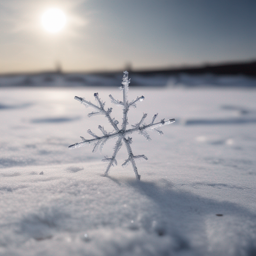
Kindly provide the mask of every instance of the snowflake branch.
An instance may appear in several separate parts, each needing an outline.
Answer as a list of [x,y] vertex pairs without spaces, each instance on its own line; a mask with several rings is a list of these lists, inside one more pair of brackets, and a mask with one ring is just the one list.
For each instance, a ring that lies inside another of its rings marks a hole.
[[87,130],[88,134],[89,134],[97,139],[98,139],[100,138],[89,129]]
[[138,132],[149,130],[147,129],[151,129],[153,130],[162,126],[168,125],[175,122],[175,119],[171,119],[165,120],[164,119],[160,121],[160,122],[152,124],[153,123],[147,124],[149,125],[144,125],[140,127],[136,127],[128,130],[125,132],[125,135],[129,135],[135,132],[140,131]]
[[148,141],[152,139],[151,138],[148,133],[144,130],[140,130],[139,133],[140,134],[145,137]]
[[102,151],[103,147],[109,138],[108,136],[107,138],[103,139],[100,145],[100,151]]
[[136,98],[136,99],[129,103],[129,107],[132,106],[136,108],[136,104],[134,104],[138,101],[142,101],[146,98],[143,96],[139,97]]
[[84,141],[82,142],[86,142],[86,139],[82,136],[79,137]]
[[92,112],[88,114],[88,117],[90,117],[94,115],[103,114],[100,112]]
[[117,141],[115,146],[114,151],[112,158],[107,158],[106,160],[106,157],[103,161],[107,160],[108,162],[109,160],[109,163],[106,170],[104,175],[107,176],[110,169],[112,165],[114,165],[115,162],[117,165],[116,156],[121,147],[122,143],[121,144],[122,138],[122,136],[120,136]]
[[127,96],[129,87],[130,79],[128,77],[128,72],[126,71],[124,72],[123,73],[123,82],[122,80],[123,88],[122,86],[123,94],[123,107],[124,105],[123,112],[123,117],[122,130],[125,131],[127,126],[128,122],[127,114],[129,110],[129,105],[127,100]]
[[149,159],[144,155],[136,155],[138,156],[134,156],[134,159],[141,158],[145,158],[143,159],[147,160]]
[[139,128],[140,126],[147,116],[147,115],[148,114],[144,113],[140,121],[140,122],[135,125],[132,125],[132,127]]
[[95,144],[93,149],[92,152],[96,152],[98,148],[102,141],[100,140],[98,140]]
[[82,104],[86,106],[86,107],[90,106],[100,111],[102,110],[100,108],[89,101],[86,100],[80,97],[76,96],[73,98],[78,101]]
[[134,158],[130,145],[129,140],[125,138],[123,138],[123,140],[125,143],[129,157],[124,164],[126,164],[130,161],[132,163],[133,169],[135,173],[136,179],[139,180],[140,180],[140,176],[141,177],[138,173],[137,167],[135,162]]
[[[112,160],[112,158],[108,158],[107,156],[103,156],[106,158],[102,159],[103,162],[107,162]],[[112,164],[113,166],[113,163],[117,165],[117,163],[116,158]]]
[[130,157],[126,160],[125,161],[122,165],[122,166],[126,166],[130,160]]
[[105,103],[102,102],[98,96],[98,93],[95,93],[94,95],[97,101],[99,102],[101,110],[105,115],[108,119],[110,123],[114,128],[117,131],[119,131],[119,128],[117,127],[118,121],[115,121],[115,120],[111,118],[110,113],[112,112],[112,108],[110,108],[106,111],[104,108]]
[[81,142],[70,145],[68,148],[72,149],[82,147],[86,145],[84,144],[89,144],[94,143],[98,141],[102,141],[115,138],[116,137],[120,136],[120,132],[115,132],[117,133],[109,134],[105,135],[105,136],[94,138],[95,139],[86,140],[84,137],[80,136],[83,141]]
[[90,106],[94,108],[100,112],[93,112],[87,115],[90,117],[94,115],[100,114],[104,114],[108,119],[108,120],[110,123],[118,133],[119,129],[117,126],[118,122],[119,121],[113,121],[115,120],[111,118],[110,113],[112,112],[112,108],[110,108],[106,111],[104,108],[105,103],[102,102],[98,96],[98,93],[95,93],[94,95],[100,106],[100,107],[97,106],[92,103],[91,102],[77,96],[75,96],[75,100],[77,100],[86,106]]
[[123,76],[122,85],[123,85],[122,89],[124,93],[123,94],[123,104],[126,105],[127,105],[127,97],[130,81],[130,80],[128,76],[129,73],[126,71],[123,72]]
[[151,124],[153,124],[155,120],[158,115],[159,114],[155,114],[153,117]]
[[[144,155],[136,155],[138,156],[133,156],[134,159],[141,158],[145,158],[143,159],[147,160],[149,159]],[[126,166],[131,160],[130,156],[122,165],[122,166]]]
[[109,134],[105,131],[104,126],[103,128],[100,124],[98,127],[100,129],[104,136],[105,134],[105,136]]
[[124,105],[123,102],[115,99],[114,98],[112,95],[109,95],[110,99],[111,97],[111,102],[118,105],[122,105],[123,106]]
[[98,95],[98,93],[94,93],[94,96],[95,98],[98,102],[100,106],[100,109],[104,111],[106,111],[104,109],[105,103],[101,101],[101,100]]
[[156,128],[155,127],[154,131],[158,132],[159,135],[163,135],[163,132],[160,130]]

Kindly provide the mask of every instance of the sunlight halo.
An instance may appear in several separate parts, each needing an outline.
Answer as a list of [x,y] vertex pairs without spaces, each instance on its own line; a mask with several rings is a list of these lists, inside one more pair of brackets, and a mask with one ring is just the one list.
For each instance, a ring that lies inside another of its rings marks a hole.
[[41,17],[41,23],[44,29],[48,32],[54,34],[59,32],[64,29],[65,26],[67,22],[67,18],[64,12],[61,10],[57,8],[51,8],[44,12],[42,16]]

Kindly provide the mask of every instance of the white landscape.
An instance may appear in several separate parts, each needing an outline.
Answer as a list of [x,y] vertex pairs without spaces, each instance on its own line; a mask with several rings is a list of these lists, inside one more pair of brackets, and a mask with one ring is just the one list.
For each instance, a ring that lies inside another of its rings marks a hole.
[[[88,128],[100,136],[98,125],[104,126],[107,132],[113,132],[112,128],[104,115],[86,116],[93,111],[73,99],[75,95],[97,104],[93,94],[98,92],[100,98],[106,102],[106,107],[114,107],[111,116],[122,122],[122,108],[111,103],[109,93],[116,99],[122,100],[122,92],[118,89],[121,84],[113,87],[42,87],[43,83],[41,78],[38,88],[34,85],[30,87],[17,87],[19,81],[27,82],[25,77],[0,78],[0,83],[5,85],[0,92],[0,256],[25,255],[79,255],[105,256],[132,255],[137,256],[160,255],[190,255],[197,256],[210,255],[251,256],[256,255],[256,100],[255,80],[243,78],[198,77],[193,80],[185,76],[179,78],[178,87],[176,79],[169,79],[167,87],[130,87],[128,97],[130,101],[141,95],[145,96],[145,101],[137,103],[137,108],[131,108],[128,115],[128,128],[140,121],[143,113],[147,113],[146,123],[151,122],[153,115],[158,113],[157,120],[175,118],[176,122],[161,128],[164,134],[160,136],[154,131],[149,133],[152,140],[148,141],[141,135],[134,133],[132,147],[134,154],[147,156],[148,160],[137,160],[136,164],[141,177],[140,181],[136,180],[132,166],[122,167],[122,163],[128,158],[125,146],[117,154],[117,165],[111,168],[106,178],[104,174],[108,164],[101,161],[105,155],[112,156],[115,140],[107,141],[102,151],[92,152],[93,147],[89,146],[68,150],[68,146],[80,140],[79,135],[89,139]],[[60,76],[55,82],[60,86],[62,81]],[[144,79],[140,77],[134,77],[135,82]],[[100,82],[104,84],[104,78],[97,78]],[[112,81],[106,80],[107,86]],[[131,86],[134,79],[131,75]]]

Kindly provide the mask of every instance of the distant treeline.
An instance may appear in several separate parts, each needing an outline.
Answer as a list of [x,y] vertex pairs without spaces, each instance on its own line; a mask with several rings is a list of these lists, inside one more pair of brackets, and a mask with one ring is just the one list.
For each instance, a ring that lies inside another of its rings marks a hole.
[[249,76],[256,77],[256,61],[253,61],[249,62],[237,62],[221,64],[208,64],[203,66],[193,67],[195,66],[188,67],[172,68],[162,69],[142,70],[132,71],[132,72],[143,75],[157,74],[174,75],[182,73],[191,74],[205,74],[210,73],[208,74],[225,75],[244,75]]
[[[198,75],[202,74],[225,75],[243,75],[252,77],[256,77],[256,60],[248,62],[236,62],[213,64],[207,64],[199,66],[190,66],[162,68],[161,69],[157,68],[147,69],[130,69],[129,66],[127,71],[131,73],[145,76],[156,75],[178,75],[183,74]],[[49,71],[18,73],[0,74],[0,76],[5,76],[26,75],[40,75],[38,74],[47,75],[51,75],[56,74],[61,75],[78,74],[91,75],[89,74],[109,77],[115,76],[122,73],[125,68],[122,70],[105,71],[103,70],[99,71],[81,72],[83,71],[77,72],[66,72],[59,69]]]

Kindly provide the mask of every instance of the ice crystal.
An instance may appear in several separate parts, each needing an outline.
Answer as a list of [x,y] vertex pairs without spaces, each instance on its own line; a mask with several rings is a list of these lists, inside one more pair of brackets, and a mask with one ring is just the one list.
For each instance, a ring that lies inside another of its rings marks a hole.
[[148,114],[143,114],[143,115],[140,121],[129,129],[127,129],[128,121],[128,112],[130,107],[136,107],[136,102],[144,100],[144,96],[138,97],[129,103],[127,97],[129,86],[130,80],[128,76],[128,72],[126,70],[123,75],[122,85],[120,88],[123,92],[123,101],[116,100],[112,95],[108,95],[114,104],[123,106],[123,118],[121,128],[118,127],[119,122],[111,117],[112,108],[105,109],[105,104],[99,97],[98,93],[94,93],[94,96],[98,104],[96,105],[82,98],[75,96],[75,100],[77,100],[81,103],[88,107],[88,106],[93,108],[95,112],[88,114],[89,117],[100,114],[105,115],[110,123],[114,127],[114,132],[107,132],[101,125],[97,126],[103,135],[99,136],[92,132],[90,129],[87,131],[93,138],[88,140],[81,136],[82,142],[76,143],[68,147],[71,148],[76,148],[84,146],[88,144],[94,143],[93,153],[100,147],[101,149],[108,140],[113,138],[117,138],[112,157],[105,156],[102,161],[109,162],[105,173],[107,176],[110,169],[114,164],[117,165],[116,156],[122,145],[122,143],[125,144],[128,153],[128,157],[122,165],[125,166],[129,163],[131,163],[137,179],[140,180],[140,176],[138,173],[137,167],[134,159],[142,158],[148,161],[148,158],[144,155],[134,155],[131,148],[132,138],[128,136],[135,132],[137,132],[142,135],[148,140],[150,140],[150,135],[146,132],[149,130],[154,130],[160,134],[164,133],[159,129],[161,126],[168,125],[176,121],[173,119],[163,119],[159,122],[155,122],[156,118],[158,114],[154,115],[151,122],[147,124],[144,124],[144,121]]

